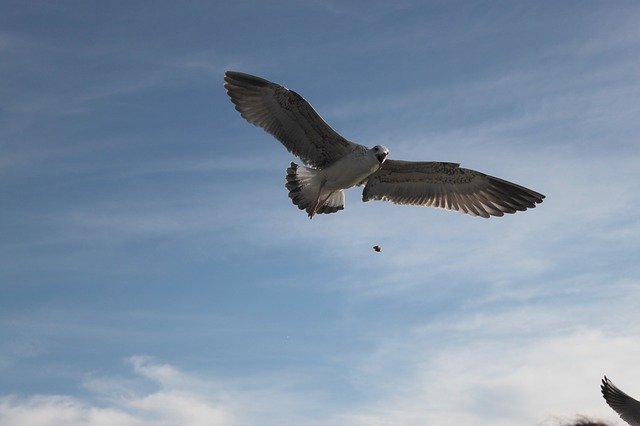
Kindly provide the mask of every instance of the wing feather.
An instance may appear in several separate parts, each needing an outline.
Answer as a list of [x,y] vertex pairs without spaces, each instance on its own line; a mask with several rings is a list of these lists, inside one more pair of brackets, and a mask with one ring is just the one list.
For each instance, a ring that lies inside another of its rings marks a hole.
[[397,204],[410,204],[437,207],[482,217],[501,216],[532,208],[543,201],[544,195],[519,185],[469,169],[460,168],[457,163],[433,162],[415,162],[395,160],[387,160],[378,171],[368,177],[363,193],[363,201],[376,200],[390,201]]
[[354,150],[367,150],[364,146],[348,141],[332,129],[316,112],[307,101],[294,91],[256,76],[227,70],[224,77],[225,82],[224,86],[236,109],[247,121],[262,128],[276,138],[292,153],[300,158],[305,164],[321,168],[326,167]]
[[601,391],[608,405],[619,414],[622,419],[633,426],[640,426],[640,402],[626,394],[618,388],[605,376],[602,380]]

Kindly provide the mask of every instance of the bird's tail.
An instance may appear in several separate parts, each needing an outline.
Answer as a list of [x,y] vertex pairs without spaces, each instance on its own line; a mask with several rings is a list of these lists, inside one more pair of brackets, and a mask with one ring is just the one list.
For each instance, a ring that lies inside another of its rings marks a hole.
[[345,199],[343,190],[333,191],[328,191],[323,189],[324,181],[323,177],[318,170],[298,165],[292,162],[287,170],[286,181],[286,187],[289,191],[289,196],[298,208],[306,211],[310,219],[317,213],[329,214],[344,209]]

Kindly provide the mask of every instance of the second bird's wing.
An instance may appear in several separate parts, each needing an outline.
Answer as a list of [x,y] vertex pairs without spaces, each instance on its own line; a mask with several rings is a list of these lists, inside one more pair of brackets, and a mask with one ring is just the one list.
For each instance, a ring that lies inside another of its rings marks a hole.
[[609,406],[618,413],[620,417],[632,426],[640,426],[640,402],[626,394],[618,388],[605,376],[602,380],[601,389],[604,398]]

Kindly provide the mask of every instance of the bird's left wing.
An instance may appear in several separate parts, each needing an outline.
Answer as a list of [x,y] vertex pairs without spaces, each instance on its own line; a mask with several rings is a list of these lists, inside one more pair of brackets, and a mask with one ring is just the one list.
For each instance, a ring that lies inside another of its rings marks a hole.
[[601,391],[608,405],[616,411],[623,420],[633,426],[640,426],[640,402],[625,393],[619,389],[605,376],[602,380]]
[[363,201],[376,200],[390,201],[399,204],[409,204],[444,208],[487,218],[491,216],[502,216],[506,213],[513,213],[535,207],[536,203],[541,203],[545,196],[539,193],[516,184],[472,170],[461,168],[456,163],[436,162],[416,162],[393,160],[386,160],[378,171],[368,177],[363,193]]
[[251,123],[262,128],[275,137],[290,151],[308,165],[324,168],[355,150],[367,151],[366,147],[346,140],[329,126],[316,112],[308,102],[297,93],[282,86],[259,77],[239,72],[227,71],[224,77],[225,83],[224,87],[241,116]]

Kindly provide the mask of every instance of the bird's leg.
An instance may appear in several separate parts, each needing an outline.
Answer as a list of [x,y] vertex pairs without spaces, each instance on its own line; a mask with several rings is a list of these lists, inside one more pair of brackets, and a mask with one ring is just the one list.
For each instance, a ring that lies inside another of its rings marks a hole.
[[324,204],[333,193],[334,192],[330,192],[322,201],[321,203],[319,199],[318,200],[316,203],[314,210],[314,215],[323,204],[324,206]]
[[326,201],[331,194],[331,192],[322,202],[321,204],[320,200],[320,196],[323,187],[326,182],[326,177],[321,183],[319,188],[317,198],[316,196],[316,201],[313,208],[309,214],[308,212],[309,219],[312,219],[313,217],[317,212],[320,206],[326,202]]

